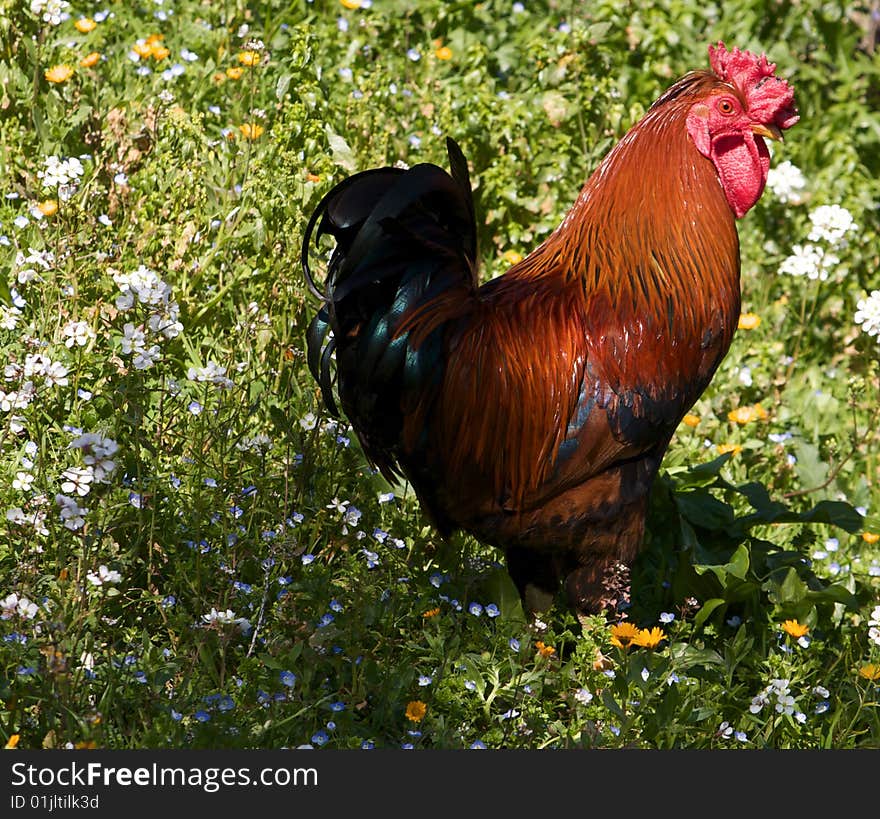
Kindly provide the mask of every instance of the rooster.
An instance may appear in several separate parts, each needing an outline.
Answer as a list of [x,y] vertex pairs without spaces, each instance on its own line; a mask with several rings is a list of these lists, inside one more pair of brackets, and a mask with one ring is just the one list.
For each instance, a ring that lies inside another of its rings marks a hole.
[[[649,492],[675,428],[709,383],[731,343],[740,312],[740,256],[736,223],[761,197],[771,160],[764,138],[777,139],[799,119],[792,89],[767,58],[719,43],[709,47],[710,69],[689,72],[667,89],[599,164],[559,226],[538,248],[499,277],[480,285],[474,207],[467,163],[455,141],[447,140],[451,174],[430,163],[368,170],[341,181],[320,201],[305,230],[302,259],[305,278],[322,303],[307,332],[308,362],[330,413],[347,415],[368,459],[390,481],[408,480],[430,520],[443,537],[461,529],[505,551],[507,569],[529,611],[545,610],[563,585],[569,605],[582,617],[603,610],[614,573],[631,564],[642,545]],[[321,289],[308,264],[314,228],[336,240]]]

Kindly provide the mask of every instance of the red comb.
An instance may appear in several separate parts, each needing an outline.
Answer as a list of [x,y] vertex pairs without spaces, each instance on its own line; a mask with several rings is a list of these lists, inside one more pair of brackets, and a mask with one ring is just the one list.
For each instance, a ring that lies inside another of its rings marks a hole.
[[776,65],[769,62],[764,54],[759,57],[748,51],[743,51],[735,47],[730,52],[720,40],[717,46],[709,46],[710,63],[713,71],[721,80],[735,85],[746,98],[749,114],[757,121],[774,124],[783,129],[789,128],[797,122],[799,118],[794,102],[794,91],[785,80],[775,76]]

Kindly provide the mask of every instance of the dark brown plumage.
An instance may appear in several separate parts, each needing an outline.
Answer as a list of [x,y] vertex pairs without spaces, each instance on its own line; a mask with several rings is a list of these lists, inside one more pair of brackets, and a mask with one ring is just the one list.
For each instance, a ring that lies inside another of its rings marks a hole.
[[[605,575],[634,558],[641,544],[649,490],[676,426],[708,384],[731,343],[740,310],[739,247],[735,223],[760,197],[770,161],[762,136],[777,137],[797,120],[792,91],[764,58],[720,46],[710,49],[713,71],[692,72],[670,87],[600,164],[558,229],[535,251],[501,277],[478,287],[474,214],[466,161],[450,139],[451,176],[434,165],[372,170],[343,181],[324,198],[306,232],[303,254],[305,274],[325,303],[309,330],[309,361],[330,408],[336,410],[331,383],[333,351],[340,403],[370,458],[389,479],[408,478],[428,515],[443,534],[461,528],[505,550],[509,571],[530,608],[542,607],[563,580],[571,606],[583,614],[602,608]],[[306,258],[314,225],[337,239],[323,291],[314,284]]]

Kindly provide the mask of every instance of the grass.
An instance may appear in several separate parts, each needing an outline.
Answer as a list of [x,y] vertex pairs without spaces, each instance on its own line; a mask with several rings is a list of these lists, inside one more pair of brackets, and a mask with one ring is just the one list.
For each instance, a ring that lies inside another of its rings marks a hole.
[[[17,3],[0,1],[0,271],[0,336],[4,365],[0,397],[0,741],[17,748],[319,747],[520,748],[876,748],[880,743],[880,514],[878,444],[878,270],[880,179],[879,57],[864,45],[863,17],[845,2],[781,5],[770,19],[758,0],[712,5],[676,0],[636,6],[611,2],[313,2]],[[644,551],[633,571],[631,635],[597,616],[582,628],[562,604],[538,622],[527,622],[497,553],[462,535],[442,543],[405,486],[389,486],[368,466],[347,424],[328,417],[304,361],[304,330],[315,307],[299,269],[304,224],[326,189],[352,171],[395,162],[443,161],[445,134],[460,142],[473,165],[484,275],[497,274],[555,227],[596,162],[677,75],[707,64],[706,45],[719,40],[768,54],[795,89],[802,119],[774,155],[775,174],[759,204],[740,222],[745,320],[713,383],[675,436],[654,494]]]

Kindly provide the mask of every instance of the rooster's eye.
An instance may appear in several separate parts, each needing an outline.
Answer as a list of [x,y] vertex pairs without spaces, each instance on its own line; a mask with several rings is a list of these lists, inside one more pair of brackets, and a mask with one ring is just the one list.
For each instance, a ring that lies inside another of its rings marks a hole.
[[732,102],[728,99],[721,99],[718,104],[718,110],[723,114],[727,115],[732,114],[734,110],[734,106]]

